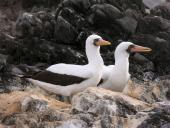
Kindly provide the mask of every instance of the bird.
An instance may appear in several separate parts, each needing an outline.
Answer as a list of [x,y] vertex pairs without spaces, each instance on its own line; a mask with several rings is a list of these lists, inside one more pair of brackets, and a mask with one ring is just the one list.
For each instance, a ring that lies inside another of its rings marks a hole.
[[104,65],[103,69],[102,76],[100,83],[99,82],[98,87],[104,88],[110,90],[120,92],[122,92],[128,82],[130,78],[129,69],[129,57],[131,53],[142,52],[149,52],[153,49],[150,48],[137,45],[131,42],[122,42],[116,47],[114,55],[115,59],[115,65],[111,65],[107,66]]
[[63,96],[71,96],[75,94],[76,93],[80,92],[89,87],[95,87],[100,81],[102,74],[102,70],[104,63],[102,58],[100,54],[100,46],[108,45],[112,45],[111,44],[110,42],[105,40],[100,36],[96,34],[91,34],[86,40],[85,49],[88,62],[86,65],[78,65],[61,63],[52,65],[47,68],[39,73],[38,73],[30,78],[26,79],[33,84],[38,86],[50,92]]

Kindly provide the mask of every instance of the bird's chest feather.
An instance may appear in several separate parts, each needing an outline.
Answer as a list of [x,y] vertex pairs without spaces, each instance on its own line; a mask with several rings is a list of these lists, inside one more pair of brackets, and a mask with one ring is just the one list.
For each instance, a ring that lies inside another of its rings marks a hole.
[[109,79],[113,82],[111,83],[114,83],[115,85],[122,86],[120,85],[124,86],[127,82],[130,76],[129,73],[127,73],[119,71],[115,71],[112,75],[113,76]]
[[91,77],[90,75],[89,79],[91,79],[95,84],[99,83],[100,80],[102,76],[102,69],[103,67],[102,66],[98,66],[96,69],[96,67],[90,68]]

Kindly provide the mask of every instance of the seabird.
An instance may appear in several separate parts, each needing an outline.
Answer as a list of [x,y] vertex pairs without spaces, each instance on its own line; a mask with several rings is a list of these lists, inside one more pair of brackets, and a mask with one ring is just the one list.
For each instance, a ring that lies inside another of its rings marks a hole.
[[117,46],[114,54],[115,60],[115,65],[104,66],[102,76],[102,78],[98,86],[99,87],[100,87],[114,91],[117,91],[122,92],[126,85],[130,77],[129,70],[129,57],[130,53],[141,52],[150,52],[151,50],[150,48],[137,45],[136,45],[131,42],[122,42]]
[[35,85],[37,85],[46,90],[63,96],[71,96],[76,93],[82,91],[88,87],[93,86],[97,86],[101,78],[103,65],[104,65],[103,60],[100,54],[100,46],[106,45],[110,45],[111,43],[102,39],[100,36],[94,34],[89,36],[86,40],[86,53],[88,61],[88,65],[78,65],[59,63],[61,64],[56,64],[52,65],[45,70],[30,78],[28,80]]

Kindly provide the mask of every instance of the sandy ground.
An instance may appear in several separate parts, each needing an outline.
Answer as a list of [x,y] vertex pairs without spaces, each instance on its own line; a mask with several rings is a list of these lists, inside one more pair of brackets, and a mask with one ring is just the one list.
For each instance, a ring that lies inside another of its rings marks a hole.
[[52,97],[49,95],[44,95],[44,93],[41,93],[38,89],[32,88],[33,89],[29,89],[25,91],[17,91],[9,93],[6,93],[0,94],[0,113],[3,114],[10,114],[18,112],[21,112],[21,102],[22,102],[24,98],[29,97],[36,99],[41,99],[47,101],[50,108],[55,109],[69,109],[71,105],[66,103],[61,102],[56,100]]

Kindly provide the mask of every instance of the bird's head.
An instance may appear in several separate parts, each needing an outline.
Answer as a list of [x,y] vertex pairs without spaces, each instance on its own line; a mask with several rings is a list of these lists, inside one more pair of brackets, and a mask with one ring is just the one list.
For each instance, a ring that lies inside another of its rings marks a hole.
[[149,52],[153,49],[150,48],[137,45],[131,42],[121,42],[116,48],[115,52],[116,56],[120,55],[129,56],[130,53],[143,52]]
[[88,60],[88,62],[96,65],[102,64],[103,66],[103,60],[100,55],[100,46],[109,45],[111,45],[111,43],[103,39],[101,39],[103,38],[97,35],[93,34],[94,35],[91,35],[87,38],[86,43],[86,53]]
[[98,48],[100,46],[111,45],[111,43],[110,42],[103,39],[101,39],[103,38],[98,35],[94,34],[93,34],[89,36],[86,41],[86,46],[94,47]]

